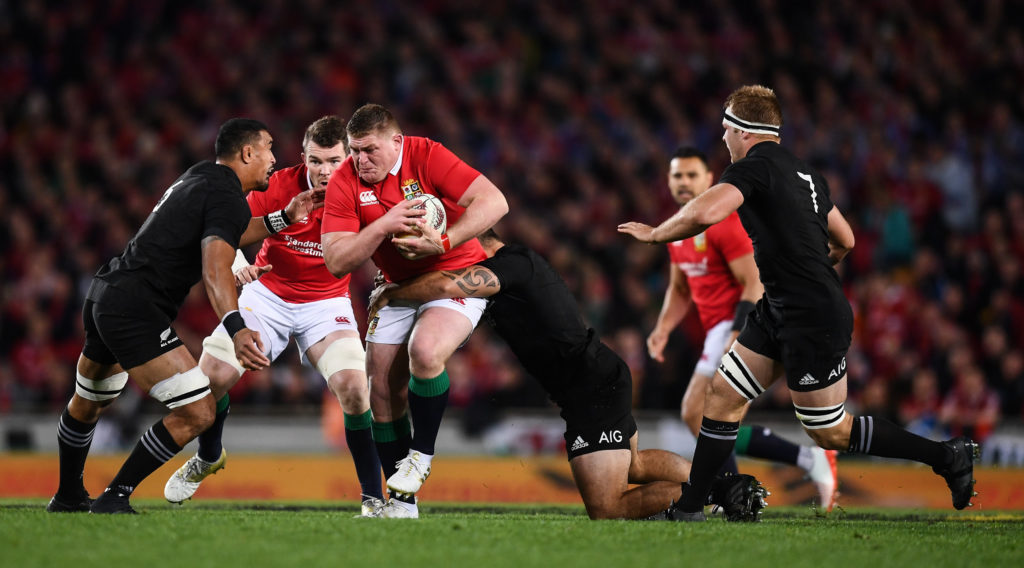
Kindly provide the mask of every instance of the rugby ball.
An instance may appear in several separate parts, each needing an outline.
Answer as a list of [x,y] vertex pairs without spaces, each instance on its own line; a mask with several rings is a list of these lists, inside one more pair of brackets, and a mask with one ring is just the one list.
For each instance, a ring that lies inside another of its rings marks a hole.
[[426,211],[425,220],[427,224],[442,234],[446,233],[447,223],[446,212],[442,201],[434,195],[425,194],[417,197],[422,202],[414,208],[418,209],[422,209]]

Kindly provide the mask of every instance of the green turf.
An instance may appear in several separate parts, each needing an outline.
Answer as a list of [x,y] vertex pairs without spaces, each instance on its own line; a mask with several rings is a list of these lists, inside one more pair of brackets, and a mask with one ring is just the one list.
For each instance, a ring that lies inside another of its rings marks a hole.
[[433,566],[484,568],[545,566],[597,568],[607,566],[715,566],[832,568],[842,566],[870,567],[1021,566],[1024,560],[1024,512],[970,512],[879,509],[841,510],[826,518],[818,518],[807,508],[769,508],[759,524],[732,524],[715,518],[704,524],[622,521],[589,522],[581,507],[501,505],[423,505],[420,520],[358,519],[355,503],[335,505],[304,503],[255,503],[231,501],[196,501],[177,508],[158,501],[137,500],[134,504],[142,514],[134,516],[105,516],[44,513],[45,500],[0,500],[0,565],[15,567],[114,567],[210,566],[255,568],[265,566],[330,567]]

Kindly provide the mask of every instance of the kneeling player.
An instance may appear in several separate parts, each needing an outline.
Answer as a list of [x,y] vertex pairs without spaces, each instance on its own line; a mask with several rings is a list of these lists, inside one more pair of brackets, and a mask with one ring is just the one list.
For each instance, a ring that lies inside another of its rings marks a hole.
[[[589,516],[593,519],[625,518],[638,520],[662,511],[681,495],[681,484],[689,478],[690,462],[675,454],[661,450],[637,450],[637,427],[631,412],[631,374],[622,359],[598,339],[594,330],[586,328],[576,308],[576,303],[561,277],[537,254],[521,245],[504,245],[492,230],[479,238],[489,258],[465,269],[429,273],[400,285],[388,284],[375,290],[371,299],[370,314],[394,299],[422,302],[449,296],[492,298],[485,316],[526,368],[540,382],[559,408],[566,423],[565,439],[571,469]],[[764,488],[751,476],[734,476],[717,482],[709,500],[724,507],[729,520],[756,520],[763,505]]]

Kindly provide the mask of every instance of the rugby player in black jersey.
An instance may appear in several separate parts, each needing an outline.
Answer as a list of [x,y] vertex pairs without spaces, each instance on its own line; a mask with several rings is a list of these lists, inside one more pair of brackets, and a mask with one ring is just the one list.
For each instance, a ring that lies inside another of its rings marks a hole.
[[832,201],[825,178],[778,143],[783,113],[774,92],[764,86],[744,86],[731,93],[724,103],[723,134],[732,162],[716,184],[657,227],[631,222],[620,225],[618,230],[646,243],[664,243],[694,236],[736,210],[754,245],[754,255],[765,291],[707,390],[703,421],[693,460],[691,478],[680,501],[668,511],[668,517],[684,521],[704,521],[703,504],[716,471],[732,451],[744,407],[778,379],[785,376],[798,418],[809,436],[822,448],[924,462],[946,480],[956,510],[969,506],[974,493],[973,462],[980,452],[977,445],[965,436],[941,443],[919,437],[882,418],[850,415],[843,408],[847,397],[846,353],[851,341],[853,316],[834,267],[855,245],[852,230]]
[[[492,298],[484,315],[530,374],[537,378],[559,408],[566,423],[565,441],[572,472],[589,516],[593,519],[642,519],[662,511],[681,496],[681,483],[688,479],[690,463],[676,454],[661,450],[637,450],[637,427],[631,412],[632,380],[627,364],[583,324],[575,299],[561,278],[542,257],[524,246],[502,243],[492,229],[478,237],[489,258],[464,269],[432,272],[399,284],[383,284],[372,292],[369,309],[370,316],[393,300],[421,302],[450,297]],[[728,521],[755,521],[764,505],[764,488],[750,475],[738,475],[715,479],[709,501],[721,506]]]
[[[304,216],[314,207],[311,194],[293,201],[286,209],[252,219],[244,194],[251,190],[265,191],[275,162],[270,134],[264,123],[249,119],[231,119],[221,126],[215,144],[216,162],[204,161],[192,166],[168,188],[122,254],[98,269],[83,306],[85,341],[77,367],[76,391],[58,422],[60,477],[58,490],[46,508],[51,512],[135,513],[128,498],[141,481],[213,423],[215,404],[210,394],[209,381],[171,326],[190,288],[202,278],[213,309],[232,335],[235,355],[246,369],[259,369],[268,365],[258,333],[247,328],[238,312],[235,280],[231,268],[237,247],[250,244]],[[99,415],[120,393],[130,377],[138,387],[166,405],[171,412],[147,430],[103,494],[93,502],[82,483],[85,462]]]

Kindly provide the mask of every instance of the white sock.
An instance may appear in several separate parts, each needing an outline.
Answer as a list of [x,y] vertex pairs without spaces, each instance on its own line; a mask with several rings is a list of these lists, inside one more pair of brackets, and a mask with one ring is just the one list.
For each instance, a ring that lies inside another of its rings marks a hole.
[[797,465],[801,468],[808,472],[810,472],[813,467],[815,459],[815,448],[810,446],[800,446],[800,448],[797,460]]
[[418,455],[417,461],[422,464],[429,466],[431,465],[432,460],[434,456],[432,455],[414,451],[410,453]]

